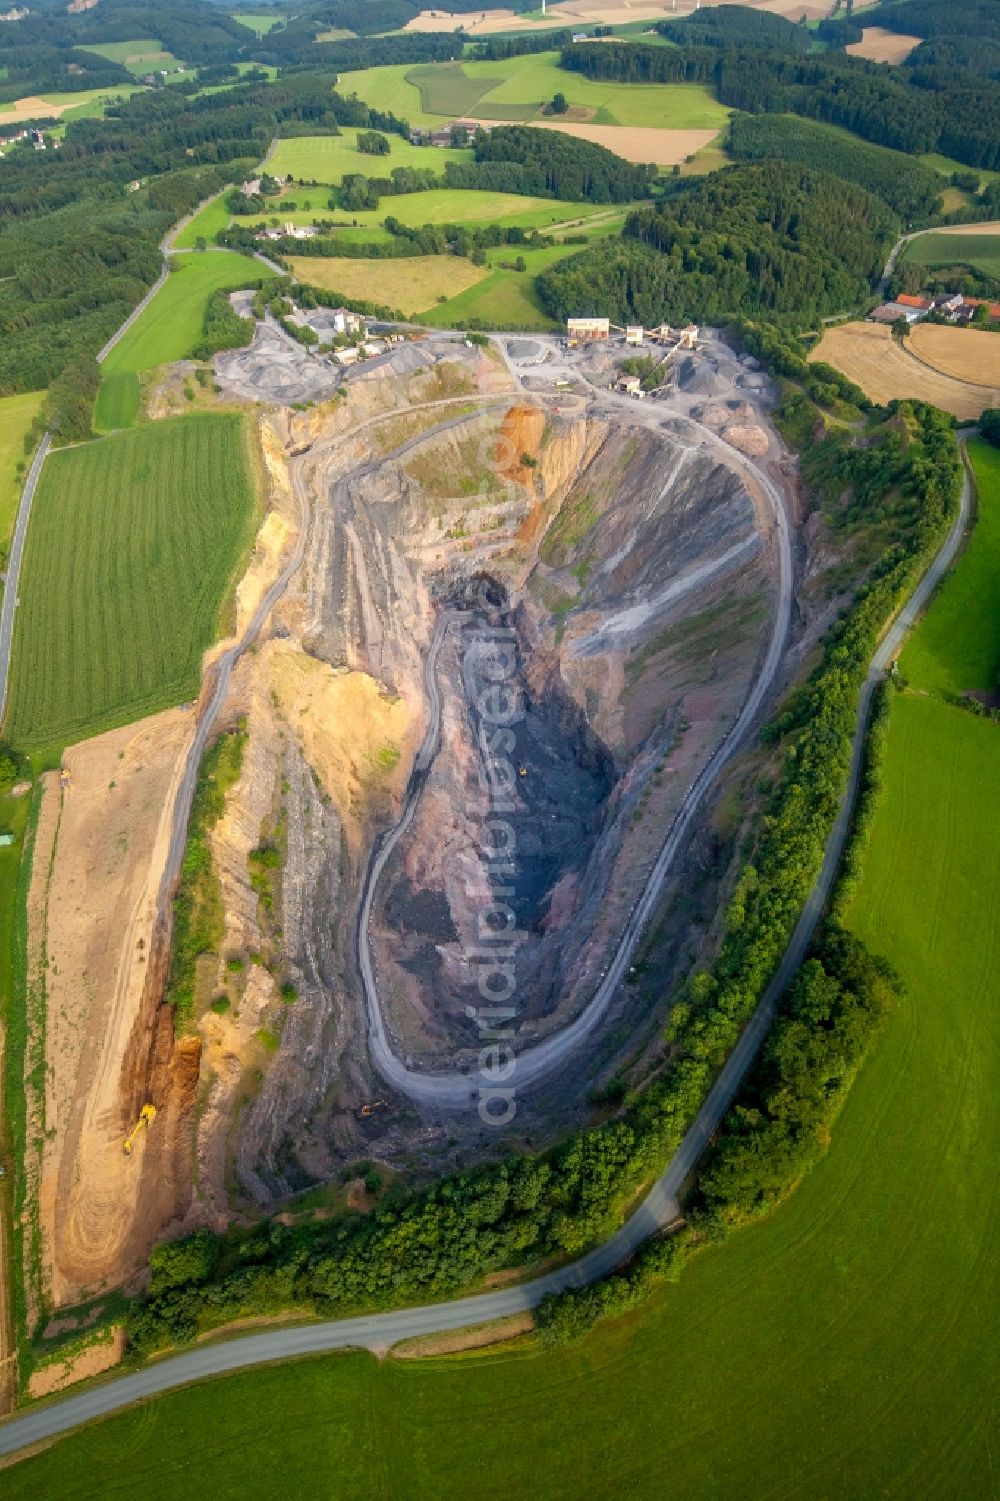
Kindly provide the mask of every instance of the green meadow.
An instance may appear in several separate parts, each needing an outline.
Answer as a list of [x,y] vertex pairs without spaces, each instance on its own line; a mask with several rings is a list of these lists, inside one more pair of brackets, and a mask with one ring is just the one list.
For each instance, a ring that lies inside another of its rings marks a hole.
[[970,266],[1000,282],[1000,234],[956,234],[950,233],[927,233],[912,241],[905,249],[904,260],[927,267],[945,267]]
[[562,92],[570,105],[592,111],[592,123],[677,129],[723,129],[730,113],[705,86],[694,84],[633,84],[593,80],[559,67],[555,51],[500,61],[386,67],[343,74],[340,87],[346,93],[355,93],[370,106],[392,111],[412,124],[427,125],[458,115],[511,120],[532,119],[557,92]]
[[[25,440],[44,398],[44,392],[33,392],[0,398],[0,556],[5,558],[20,500],[24,476],[31,458],[25,451]],[[23,472],[18,472],[18,465],[23,465]]]
[[[384,156],[374,156],[360,152],[357,147],[358,130],[348,129],[339,136],[305,136],[279,140],[267,162],[265,169],[277,176],[304,179],[330,185],[339,185],[345,173],[358,173],[373,177],[387,177],[395,167],[416,167],[442,174],[447,161],[463,162],[472,160],[471,149],[456,150],[414,145],[398,136],[389,135],[390,153]],[[290,186],[287,192],[295,196],[296,189]]]
[[1000,451],[981,439],[969,442],[969,454],[973,463],[978,495],[978,515],[972,537],[959,563],[941,587],[926,618],[900,656],[899,665],[903,677],[923,689],[948,695],[959,695],[969,692],[1000,693]]
[[236,414],[195,414],[152,424],[49,455],[42,472],[28,533],[12,659],[8,737],[21,748],[47,751],[190,698],[198,692],[202,653],[217,638],[221,607],[252,535],[255,504],[243,417]]
[[201,339],[206,308],[213,291],[238,289],[260,278],[264,270],[260,263],[232,252],[215,251],[174,257],[168,280],[102,364],[103,380],[95,411],[95,425],[100,432],[131,425],[138,413],[139,397],[138,375],[162,365],[189,357]]

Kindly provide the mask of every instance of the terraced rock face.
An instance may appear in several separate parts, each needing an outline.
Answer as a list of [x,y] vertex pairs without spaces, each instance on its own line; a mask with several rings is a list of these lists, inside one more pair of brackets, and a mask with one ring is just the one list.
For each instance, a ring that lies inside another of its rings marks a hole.
[[[475,1152],[485,1129],[474,1107],[458,1118],[392,1090],[373,1065],[360,962],[359,908],[366,890],[374,893],[363,932],[389,1049],[416,1072],[460,1074],[471,1069],[480,1049],[478,1007],[511,1003],[525,1048],[559,1032],[587,1006],[687,789],[741,710],[772,614],[772,554],[755,499],[694,428],[684,441],[659,427],[550,411],[499,392],[490,370],[478,400],[435,375],[431,409],[399,411],[355,438],[347,411],[334,419],[344,438],[331,442],[308,414],[310,440],[329,444],[310,474],[312,517],[304,566],[281,611],[275,638],[242,667],[233,689],[250,727],[243,772],[220,832],[227,952],[244,956],[228,1011],[205,1014],[197,1194],[201,1214],[221,1224],[235,1204],[267,1204],[366,1157],[402,1166],[423,1158],[439,1165],[456,1142]],[[569,1068],[530,1101],[523,1118],[539,1131],[583,1109],[588,1082],[636,1026],[627,989]],[[511,930],[511,968],[481,985],[484,946]],[[282,856],[263,903],[253,852],[271,843]]]
[[[499,895],[516,922],[518,1026],[534,1042],[578,1011],[664,834],[671,810],[739,710],[767,620],[767,551],[754,527],[754,506],[733,472],[702,451],[650,432],[512,407],[498,418],[474,419],[424,443],[399,464],[386,464],[343,493],[344,531],[357,586],[340,613],[343,652],[366,653],[366,666],[408,697],[420,692],[415,646],[437,622],[443,638],[427,693],[440,696],[441,734],[432,762],[414,772],[412,817],[378,884],[370,939],[393,1050],[427,1069],[468,1068],[478,1050],[477,977],[489,896]],[[498,833],[489,818],[499,800],[505,827]],[[509,859],[495,853],[501,837]]]

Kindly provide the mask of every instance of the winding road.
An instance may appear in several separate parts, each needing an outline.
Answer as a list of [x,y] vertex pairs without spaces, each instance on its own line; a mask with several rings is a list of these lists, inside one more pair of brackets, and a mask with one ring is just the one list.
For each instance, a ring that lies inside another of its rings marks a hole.
[[[718,450],[724,462],[747,477],[763,492],[772,513],[778,550],[778,588],[770,636],[764,658],[737,719],[686,792],[676,812],[640,896],[627,918],[613,955],[590,1000],[572,1022],[535,1045],[517,1051],[512,1081],[520,1093],[536,1085],[564,1064],[588,1038],[605,1015],[624,976],[699,809],[726,764],[746,740],[780,667],[789,628],[793,593],[793,572],[790,532],[781,495],[764,472],[708,428],[687,417],[682,420],[697,431],[702,440]],[[443,635],[443,621],[439,621],[425,667],[425,686],[429,707],[429,722],[400,820],[373,850],[364,885],[357,928],[359,967],[364,992],[372,1059],[380,1074],[394,1087],[424,1105],[451,1111],[466,1108],[478,1092],[477,1081],[495,1085],[495,1079],[473,1072],[429,1073],[410,1068],[393,1050],[381,1006],[370,943],[370,920],[377,883],[394,849],[412,821],[440,733],[440,708],[434,670]],[[622,398],[621,404],[634,418],[635,406]]]
[[271,1330],[192,1349],[0,1423],[0,1454],[9,1454],[64,1433],[84,1423],[193,1382],[273,1362],[351,1347],[381,1349],[411,1337],[449,1331],[503,1317],[535,1307],[547,1295],[593,1282],[622,1264],[644,1241],[677,1218],[677,1195],[727,1111],[772,1023],[778,1001],[803,958],[832,887],[847,836],[862,774],[866,722],[872,694],[905,636],[956,557],[970,514],[971,488],[966,464],[959,513],[944,544],[875,652],[860,699],[849,782],[836,823],[828,839],[822,870],[778,969],[674,1157],[638,1209],[612,1238],[576,1262],[527,1283],[448,1302],[372,1315]]

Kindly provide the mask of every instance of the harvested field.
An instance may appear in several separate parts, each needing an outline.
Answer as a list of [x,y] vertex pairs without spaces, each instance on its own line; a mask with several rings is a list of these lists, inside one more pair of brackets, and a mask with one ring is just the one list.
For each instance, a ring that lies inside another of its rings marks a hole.
[[849,54],[880,63],[897,64],[902,63],[922,40],[919,36],[898,33],[879,27],[866,27],[863,32],[862,42],[849,45],[846,50]]
[[[961,419],[977,418],[986,407],[1000,404],[1000,380],[995,389],[971,385],[925,366],[896,343],[889,328],[871,323],[854,322],[828,330],[808,358],[828,362],[858,384],[873,401],[884,402],[898,398],[914,398],[928,401]],[[948,331],[940,327],[929,332]]]
[[423,256],[388,260],[325,259],[310,257],[290,257],[289,262],[296,277],[305,282],[354,298],[365,299],[393,307],[408,316],[431,309],[441,298],[448,298],[473,286],[489,274],[486,268],[475,266],[465,258],[450,256]]
[[425,10],[407,22],[403,30],[425,33],[453,33],[460,19],[463,29],[470,35],[483,36],[498,32],[504,33],[534,28],[538,23],[508,10],[485,10],[479,14],[459,17],[444,11]]
[[1000,221],[990,221],[975,223],[946,226],[935,230],[933,235],[980,236],[993,236],[1000,235]]
[[908,337],[907,346],[913,355],[942,374],[984,389],[1000,398],[1000,336],[986,330],[920,323],[915,326]]
[[[652,163],[659,166],[670,166],[683,162],[715,140],[719,131],[712,129],[678,129],[636,126],[610,126],[536,119],[528,122],[533,128],[550,129],[603,146],[625,160],[634,163]],[[497,121],[484,121],[476,123],[496,124]]]

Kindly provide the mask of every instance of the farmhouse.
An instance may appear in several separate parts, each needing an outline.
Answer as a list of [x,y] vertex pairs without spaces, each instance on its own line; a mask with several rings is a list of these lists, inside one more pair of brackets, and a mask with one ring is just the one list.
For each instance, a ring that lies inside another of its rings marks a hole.
[[610,335],[610,320],[606,318],[591,318],[568,318],[567,323],[567,339],[571,347],[581,342],[589,342],[601,340],[608,340]]
[[921,320],[929,309],[904,303],[901,299],[885,303],[874,309],[869,315],[870,320],[882,324],[893,324],[903,318],[910,326]]

